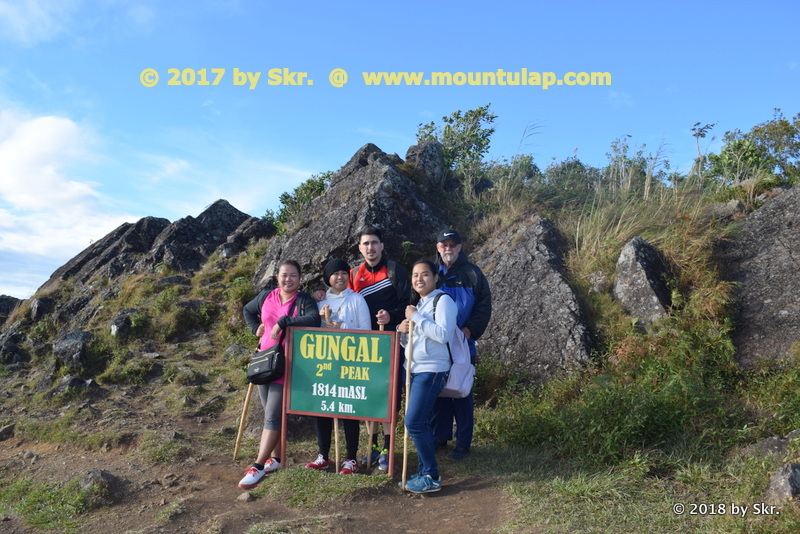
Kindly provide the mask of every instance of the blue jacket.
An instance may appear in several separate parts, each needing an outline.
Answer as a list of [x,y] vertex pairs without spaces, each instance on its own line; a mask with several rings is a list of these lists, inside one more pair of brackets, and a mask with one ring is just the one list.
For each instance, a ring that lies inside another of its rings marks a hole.
[[468,327],[472,335],[468,341],[472,357],[476,354],[475,340],[479,339],[486,329],[491,317],[491,295],[487,279],[480,269],[475,265],[469,262],[466,254],[462,249],[455,263],[448,269],[441,263],[441,257],[437,257],[439,268],[439,277],[437,287],[450,295],[456,303],[458,311],[457,322],[459,328]]

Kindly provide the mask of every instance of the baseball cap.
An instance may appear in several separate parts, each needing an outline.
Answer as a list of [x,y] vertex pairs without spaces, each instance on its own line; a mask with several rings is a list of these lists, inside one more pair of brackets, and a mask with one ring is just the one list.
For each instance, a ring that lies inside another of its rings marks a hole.
[[448,229],[439,233],[437,240],[437,242],[441,242],[448,239],[452,239],[456,244],[461,244],[462,242],[459,234],[456,230],[452,229]]

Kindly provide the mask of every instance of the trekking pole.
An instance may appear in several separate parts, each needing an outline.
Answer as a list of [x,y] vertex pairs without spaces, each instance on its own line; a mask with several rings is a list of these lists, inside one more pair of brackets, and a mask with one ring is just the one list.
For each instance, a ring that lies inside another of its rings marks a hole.
[[[371,469],[372,445],[372,439],[374,434],[377,434],[376,423],[372,421],[366,421],[365,425],[368,436],[367,462],[367,469]],[[379,324],[379,331],[385,331],[385,325]]]
[[335,466],[339,466],[340,451],[339,444],[339,418],[334,416],[334,430],[335,452]]
[[409,407],[411,377],[413,344],[413,337],[414,323],[409,321],[408,348],[406,358],[406,375],[405,379],[406,397],[404,416],[404,426],[405,430],[404,434],[403,451],[403,462],[401,482],[402,489],[405,489],[407,477],[408,445],[408,430],[406,417],[408,413]]
[[235,445],[233,456],[233,460],[236,461],[241,440],[245,428],[246,422],[246,416],[250,401],[252,391],[254,386],[251,382],[248,387],[243,407],[241,418],[237,435]]

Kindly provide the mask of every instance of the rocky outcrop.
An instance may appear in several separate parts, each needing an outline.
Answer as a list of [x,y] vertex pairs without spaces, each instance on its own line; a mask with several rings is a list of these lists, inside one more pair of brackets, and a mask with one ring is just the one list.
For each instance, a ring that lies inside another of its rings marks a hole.
[[563,267],[563,246],[558,233],[551,221],[535,217],[509,234],[504,234],[488,241],[472,255],[471,261],[483,269],[492,290],[492,317],[487,329],[478,343],[478,351],[490,351],[496,353],[504,363],[525,378],[535,381],[542,381],[561,371],[580,367],[589,361],[593,340],[577,298],[565,277]]
[[332,257],[343,258],[353,266],[363,261],[357,249],[357,234],[364,225],[375,225],[383,230],[386,257],[396,261],[415,260],[426,251],[432,251],[436,232],[448,225],[448,220],[442,210],[427,202],[418,186],[400,167],[402,160],[396,155],[388,155],[372,144],[367,144],[359,150],[333,178],[327,191],[307,204],[294,219],[285,236],[273,241],[255,275],[254,284],[259,288],[269,285],[280,261],[289,258],[297,260],[303,269],[303,282],[321,285],[321,273],[325,261]]
[[0,295],[0,328],[4,324],[6,320],[22,300],[13,297],[5,295]]
[[125,223],[98,241],[91,245],[53,273],[48,281],[40,288],[38,292],[47,292],[58,287],[58,282],[69,279],[73,280],[77,284],[82,284],[94,275],[103,271],[111,277],[116,277],[127,269],[132,268],[132,261],[136,259],[138,254],[143,254],[149,251],[155,239],[170,223],[167,219],[151,217],[146,217],[133,224]]
[[250,217],[232,206],[226,200],[218,200],[206,209],[196,218],[188,216],[169,225],[157,235],[149,250],[136,264],[137,271],[149,269],[161,263],[178,272],[192,272],[198,270],[213,252]]
[[271,237],[275,234],[276,230],[274,225],[262,219],[254,217],[250,217],[240,224],[236,230],[226,238],[226,241],[217,247],[217,253],[224,258],[230,258],[240,253],[246,249],[248,245],[263,238]]
[[746,210],[744,204],[739,200],[731,200],[727,202],[720,202],[708,205],[703,211],[702,217],[705,221],[710,222],[714,221],[718,222],[727,223],[740,219],[745,216]]
[[426,177],[431,183],[439,186],[443,185],[446,174],[446,169],[442,155],[443,145],[437,141],[425,141],[413,146],[409,148],[406,154],[406,161],[407,165],[421,175]]
[[785,359],[790,357],[793,343],[800,343],[800,301],[798,297],[798,273],[800,269],[800,223],[797,215],[800,211],[800,187],[796,186],[789,191],[777,197],[739,222],[739,229],[729,241],[719,248],[717,255],[725,278],[740,284],[733,340],[737,350],[737,360],[744,366],[751,366],[761,358]]
[[635,237],[625,245],[618,259],[612,293],[614,297],[621,305],[625,311],[637,320],[637,325],[646,326],[668,315],[667,311],[671,303],[668,281],[669,274],[667,265],[658,251],[640,237]]

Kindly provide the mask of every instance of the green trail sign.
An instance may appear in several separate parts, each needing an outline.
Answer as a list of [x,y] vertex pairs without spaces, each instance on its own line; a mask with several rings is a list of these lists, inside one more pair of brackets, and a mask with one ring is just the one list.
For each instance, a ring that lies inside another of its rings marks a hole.
[[393,414],[392,400],[395,399],[398,368],[395,332],[309,328],[291,328],[289,332],[285,389],[285,412],[289,413],[391,422]]

